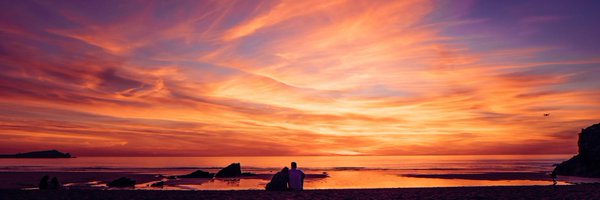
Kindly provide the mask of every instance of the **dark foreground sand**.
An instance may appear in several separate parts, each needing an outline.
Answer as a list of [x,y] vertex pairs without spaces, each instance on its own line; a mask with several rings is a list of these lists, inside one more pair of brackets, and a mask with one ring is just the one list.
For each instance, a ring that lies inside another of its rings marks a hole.
[[141,190],[74,190],[52,191],[0,190],[0,199],[96,199],[158,199],[163,200],[186,199],[600,199],[600,184],[590,185],[546,186],[522,186],[460,187],[438,188],[413,188],[391,189],[351,189],[329,190],[310,190],[298,192],[272,192],[255,190],[235,191],[163,191]]

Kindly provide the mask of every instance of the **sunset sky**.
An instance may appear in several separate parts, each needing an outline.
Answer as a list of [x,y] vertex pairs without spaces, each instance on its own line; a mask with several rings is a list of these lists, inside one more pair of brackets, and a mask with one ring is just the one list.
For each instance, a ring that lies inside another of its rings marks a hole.
[[517,154],[576,153],[577,132],[600,121],[600,1],[466,1],[302,0],[256,1],[252,0],[136,1],[111,0],[93,1],[0,1],[0,153],[13,153],[35,150],[56,149],[79,156],[209,156],[238,155],[387,155],[442,154]]

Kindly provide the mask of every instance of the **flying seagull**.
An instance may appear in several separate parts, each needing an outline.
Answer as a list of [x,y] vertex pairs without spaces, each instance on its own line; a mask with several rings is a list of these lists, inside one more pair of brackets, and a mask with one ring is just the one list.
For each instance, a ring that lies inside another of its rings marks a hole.
[[550,116],[550,113],[544,113],[543,116],[548,117]]

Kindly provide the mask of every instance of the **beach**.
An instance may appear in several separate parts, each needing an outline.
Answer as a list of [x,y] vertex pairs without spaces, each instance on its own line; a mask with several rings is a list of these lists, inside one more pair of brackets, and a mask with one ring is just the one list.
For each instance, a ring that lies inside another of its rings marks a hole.
[[[159,199],[163,200],[178,199],[599,199],[597,192],[600,188],[600,184],[580,184],[584,183],[599,183],[600,179],[587,179],[559,176],[557,186],[552,186],[552,181],[545,171],[551,170],[551,164],[566,156],[544,155],[530,156],[417,156],[352,157],[236,157],[144,158],[83,157],[72,159],[49,160],[45,159],[4,160],[0,164],[0,199]],[[302,168],[307,175],[304,185],[305,190],[300,192],[270,192],[264,190],[265,186],[279,167],[276,165],[287,162],[281,160],[301,160]],[[242,172],[249,172],[254,175],[229,178],[193,178],[175,177],[201,170],[215,174],[224,167],[233,162],[242,163],[241,168]],[[41,177],[46,175],[57,178],[63,186],[63,190],[38,190],[37,186]],[[106,183],[124,176],[136,181],[135,187],[119,188],[106,187]],[[161,180],[164,185],[157,187],[150,186]]]
[[335,199],[600,199],[600,77],[600,11],[600,1],[404,0],[187,0],[3,0],[0,7],[0,200],[43,199],[103,200],[122,199]]
[[545,186],[494,186],[472,187],[449,187],[427,188],[406,188],[384,189],[343,189],[309,190],[293,192],[273,192],[258,190],[204,191],[179,191],[167,190],[163,191],[151,190],[69,190],[49,191],[27,190],[0,190],[0,199],[116,199],[157,199],[164,200],[187,199],[600,199],[600,184],[585,184],[583,185]]
[[[127,177],[136,181],[136,189],[183,190],[263,190],[273,174],[292,161],[297,161],[307,176],[304,189],[345,189],[368,188],[402,188],[437,187],[551,185],[552,181],[547,173],[553,169],[551,165],[569,157],[569,155],[537,155],[533,156],[521,155],[485,156],[315,156],[293,157],[80,157],[72,159],[4,159],[0,161],[0,189],[22,189],[35,188],[43,176],[57,177],[64,186],[75,189],[87,188],[98,189],[105,189],[107,183],[121,177]],[[168,179],[165,177],[189,174],[197,170],[215,173],[231,163],[241,163],[241,172],[248,172],[255,175],[236,178],[217,178],[213,179],[187,178]],[[580,180],[560,176],[557,184],[567,184],[580,183]],[[164,188],[149,187],[155,181],[165,181]],[[593,180],[590,182],[600,182],[600,180]]]

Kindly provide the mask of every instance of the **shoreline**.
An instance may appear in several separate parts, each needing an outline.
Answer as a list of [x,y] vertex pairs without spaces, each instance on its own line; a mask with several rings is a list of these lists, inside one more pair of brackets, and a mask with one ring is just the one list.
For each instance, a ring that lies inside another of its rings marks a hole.
[[[95,172],[91,171],[81,172],[0,172],[0,189],[35,189],[42,176],[57,177],[59,181],[66,189],[83,190],[95,189],[100,190],[108,189],[105,184],[121,177],[126,177],[136,181],[135,190],[242,190],[264,189],[264,185],[270,180],[272,174],[258,174],[254,176],[233,178],[182,178],[170,179],[163,174],[155,173],[115,172]],[[540,172],[507,172],[459,174],[380,174],[380,172],[358,171],[341,171],[345,174],[335,174],[341,172],[330,172],[334,177],[314,178],[307,178],[305,189],[328,189],[375,188],[409,188],[442,187],[466,187],[489,186],[523,186],[532,185],[543,186],[552,184],[550,177]],[[599,179],[584,180],[576,177],[559,177],[558,185],[567,185],[581,183],[600,183]],[[159,187],[153,187],[149,185],[162,180],[165,186]],[[355,176],[363,176],[363,179],[356,179]],[[341,179],[335,179],[336,175],[341,175]],[[381,177],[390,177],[394,179],[381,179]],[[339,180],[350,181],[340,183]],[[330,185],[323,185],[329,181]],[[423,184],[427,182],[435,184]],[[397,182],[392,180],[403,180]],[[401,179],[394,178],[399,176]]]
[[368,189],[317,189],[313,190],[276,192],[260,190],[228,190],[224,191],[212,190],[185,191],[169,190],[58,190],[54,191],[24,190],[0,190],[0,199],[159,199],[163,200],[180,199],[520,199],[524,198],[531,199],[600,199],[600,184],[583,184],[581,185],[543,186],[489,186],[467,187],[448,187],[414,188]]

